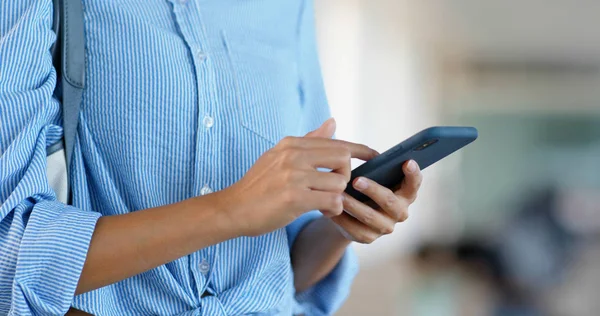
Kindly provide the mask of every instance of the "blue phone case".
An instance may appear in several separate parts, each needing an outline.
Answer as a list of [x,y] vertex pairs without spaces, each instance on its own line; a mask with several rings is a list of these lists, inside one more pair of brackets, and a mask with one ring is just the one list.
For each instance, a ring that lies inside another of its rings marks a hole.
[[397,187],[401,182],[404,177],[402,169],[403,163],[411,159],[416,161],[422,170],[472,142],[478,137],[478,131],[473,127],[451,127],[437,126],[428,128],[420,132],[360,166],[352,171],[351,180],[346,188],[345,192],[351,196],[362,202],[366,202],[370,200],[368,197],[357,191],[352,187],[352,183],[356,177],[363,176],[391,189]]

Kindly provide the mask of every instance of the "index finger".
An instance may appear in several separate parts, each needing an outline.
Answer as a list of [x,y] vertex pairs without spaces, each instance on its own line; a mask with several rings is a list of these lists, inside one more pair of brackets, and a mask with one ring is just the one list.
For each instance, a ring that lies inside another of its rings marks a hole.
[[322,138],[306,137],[300,137],[295,140],[295,145],[301,148],[307,148],[305,149],[314,148],[343,148],[349,151],[352,158],[357,158],[366,161],[376,157],[379,153],[373,149],[365,145],[341,140],[333,139]]

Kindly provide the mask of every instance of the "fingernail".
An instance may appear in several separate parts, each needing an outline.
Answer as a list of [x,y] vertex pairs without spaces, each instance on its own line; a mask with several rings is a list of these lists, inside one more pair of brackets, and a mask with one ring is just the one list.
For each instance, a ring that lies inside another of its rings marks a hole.
[[415,173],[413,172],[417,171],[418,167],[417,163],[413,160],[410,160],[408,164],[407,165],[407,171],[410,173]]
[[364,190],[368,188],[368,184],[366,180],[363,178],[358,178],[354,183],[354,188],[360,191]]
[[335,119],[333,117],[329,119],[324,123],[324,126],[326,126],[326,130],[325,131],[327,135],[327,137],[332,137],[335,132],[337,127],[336,128],[337,123]]

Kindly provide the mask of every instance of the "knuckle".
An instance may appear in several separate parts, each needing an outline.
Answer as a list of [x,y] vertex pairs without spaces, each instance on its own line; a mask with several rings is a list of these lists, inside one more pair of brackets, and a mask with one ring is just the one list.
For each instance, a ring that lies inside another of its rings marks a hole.
[[344,183],[344,187],[348,185],[348,184],[351,180],[351,173],[348,168],[348,171],[346,172],[339,173],[339,174],[341,181],[342,182]]
[[340,193],[344,192],[347,187],[347,182],[344,180],[340,181],[339,180],[338,187],[339,188],[337,188]]
[[399,198],[390,191],[388,192],[387,192],[385,197],[384,200],[384,205],[381,206],[386,209],[393,210],[396,206]]
[[295,190],[289,189],[283,192],[281,196],[285,204],[294,206],[298,204],[298,194],[296,194]]
[[403,222],[407,220],[409,216],[409,214],[407,210],[406,209],[402,211],[399,215],[397,219],[398,222]]
[[294,142],[295,138],[291,136],[287,136],[283,138],[279,143],[280,146],[286,148],[290,147]]
[[359,234],[357,242],[364,244],[370,244],[374,242],[376,238],[375,238],[371,235],[367,233],[363,233]]
[[390,234],[394,232],[394,226],[392,225],[387,225],[383,227],[381,227],[380,232],[380,234],[385,235],[386,235]]
[[336,146],[335,143],[332,149],[332,153],[337,160],[338,162],[343,163],[349,161],[351,158],[351,154],[350,150],[343,146]]
[[343,175],[349,177],[350,173],[349,170],[351,169],[351,161],[352,157],[350,152],[343,148],[336,152],[335,159],[336,165],[337,163],[339,169],[343,169],[348,171]]
[[337,208],[332,212],[334,216],[338,216],[342,214],[343,212],[343,206],[342,208],[341,206]]
[[339,175],[338,178],[336,185],[336,189],[337,189],[341,192],[342,192],[346,189],[347,185],[347,182],[344,176]]
[[359,243],[364,244],[366,244],[367,238],[367,236],[363,233],[356,233],[354,236],[354,240]]
[[360,219],[364,224],[369,225],[373,224],[375,220],[375,212],[370,210],[366,212],[365,211],[362,215]]
[[343,205],[342,201],[339,196],[340,195],[335,194],[331,194],[330,198],[330,204],[333,212],[334,211],[339,211],[343,209]]

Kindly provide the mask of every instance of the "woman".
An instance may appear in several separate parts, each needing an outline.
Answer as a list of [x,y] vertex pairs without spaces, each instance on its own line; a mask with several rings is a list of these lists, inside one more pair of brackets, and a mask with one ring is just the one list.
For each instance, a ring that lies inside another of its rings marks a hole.
[[156,0],[84,1],[87,78],[70,172],[74,205],[61,204],[47,182],[45,148],[61,140],[60,103],[53,95],[57,81],[49,50],[56,37],[52,30],[52,0],[21,0],[0,3],[0,125],[0,202],[0,314],[25,315],[63,315],[71,308],[98,315],[323,315],[332,314],[347,296],[357,263],[348,245],[351,241],[368,243],[392,231],[395,223],[406,219],[408,205],[413,202],[422,177],[414,161],[403,166],[407,176],[401,188],[395,193],[369,180],[359,178],[353,185],[380,205],[373,208],[342,194],[349,177],[351,157],[369,160],[377,154],[366,146],[332,139],[336,124],[329,117],[315,46],[312,1],[308,0]]

